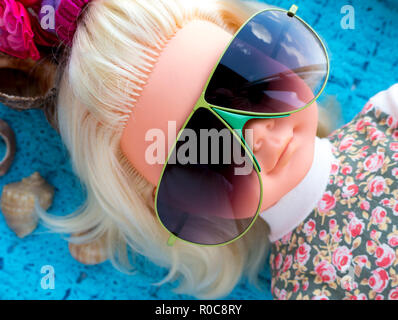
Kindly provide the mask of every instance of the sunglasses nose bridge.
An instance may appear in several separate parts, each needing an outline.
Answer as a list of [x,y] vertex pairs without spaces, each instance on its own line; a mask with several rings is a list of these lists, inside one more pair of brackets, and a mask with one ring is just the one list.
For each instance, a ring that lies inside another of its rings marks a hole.
[[239,136],[243,143],[250,152],[259,171],[261,173],[261,168],[253,152],[249,146],[244,138],[243,133],[243,129],[245,125],[249,120],[254,119],[264,119],[281,118],[288,117],[290,114],[284,115],[274,115],[276,116],[268,115],[260,116],[248,115],[240,114],[223,110],[213,107],[212,110],[218,114]]
[[259,115],[241,114],[229,111],[222,110],[214,107],[211,109],[216,112],[224,121],[226,121],[231,128],[238,131],[242,131],[245,125],[249,120],[254,119],[265,119],[282,118],[287,117],[291,114],[281,115]]

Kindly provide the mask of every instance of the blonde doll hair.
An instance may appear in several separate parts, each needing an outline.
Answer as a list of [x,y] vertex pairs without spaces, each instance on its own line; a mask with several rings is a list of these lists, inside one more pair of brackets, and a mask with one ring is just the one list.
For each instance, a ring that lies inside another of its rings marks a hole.
[[85,186],[87,199],[83,206],[72,214],[64,217],[56,217],[38,209],[40,217],[54,231],[72,235],[68,240],[74,243],[87,243],[106,236],[108,254],[114,266],[124,271],[131,270],[133,266],[127,252],[144,255],[157,264],[169,269],[168,276],[159,283],[180,279],[176,292],[208,299],[222,297],[228,294],[243,276],[248,278],[251,283],[258,285],[258,276],[267,255],[267,242],[268,226],[260,218],[245,236],[229,245],[218,247],[202,247],[178,241],[171,247],[167,246],[168,234],[158,221],[153,209],[153,187],[134,169],[121,152],[120,141],[123,129],[160,52],[177,30],[193,19],[201,19],[213,22],[233,34],[246,20],[260,8],[264,8],[265,4],[227,0],[95,0],[89,4],[75,34],[72,48],[65,63],[57,102],[59,127],[62,138],[70,153],[74,170]]

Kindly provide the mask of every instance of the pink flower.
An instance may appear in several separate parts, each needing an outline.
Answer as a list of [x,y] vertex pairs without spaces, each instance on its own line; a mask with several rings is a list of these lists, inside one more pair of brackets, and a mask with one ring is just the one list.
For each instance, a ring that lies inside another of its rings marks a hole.
[[361,112],[361,114],[364,114],[368,112],[374,108],[372,107],[374,107],[372,103],[367,103]]
[[39,60],[40,55],[33,39],[35,37],[31,26],[29,13],[20,2],[13,0],[2,0],[0,3],[0,45],[1,51],[13,56],[23,59],[29,58],[30,57],[35,60]]
[[326,295],[322,294],[324,295],[320,295],[312,297],[311,301],[312,300],[329,300],[329,299]]
[[284,289],[282,289],[279,294],[278,299],[281,300],[286,300],[287,298],[287,291]]
[[367,300],[367,298],[365,294],[361,293],[361,294],[351,296],[350,299],[351,300]]
[[398,235],[394,234],[392,234],[388,236],[388,243],[391,247],[395,247],[398,246]]
[[279,253],[275,258],[275,269],[278,270],[281,268],[283,260],[283,257],[281,253]]
[[352,212],[352,211],[348,213],[348,217],[350,220],[356,217],[355,214],[355,212]]
[[378,267],[386,268],[392,265],[395,259],[395,251],[390,247],[386,244],[382,244],[376,249],[375,254],[377,258],[376,263]]
[[283,268],[282,272],[285,272],[289,270],[292,265],[293,261],[293,256],[291,255],[287,255],[285,258],[283,266]]
[[365,178],[365,174],[364,173],[360,173],[356,175],[355,179],[358,180],[363,180]]
[[377,232],[374,228],[372,231],[371,229],[370,236],[371,238],[375,240],[377,239]]
[[360,119],[356,124],[356,131],[361,131],[367,126],[371,124],[370,122],[364,119]]
[[346,136],[341,142],[339,147],[339,151],[344,151],[348,149],[354,144],[355,140],[352,136]]
[[386,219],[387,212],[383,208],[378,206],[372,212],[372,219],[375,224],[380,224],[385,223]]
[[338,230],[333,234],[332,238],[334,242],[340,242],[342,238],[342,232],[339,230]]
[[360,119],[356,124],[356,129],[357,131],[361,131],[363,130],[365,126],[364,121],[365,123],[364,119]]
[[393,207],[393,214],[396,216],[398,216],[398,201]]
[[306,291],[309,287],[309,281],[308,280],[304,280],[302,285],[303,291]]
[[281,240],[281,241],[283,244],[287,244],[289,242],[292,235],[292,232],[289,232],[289,233],[283,236]]
[[394,140],[398,140],[398,130],[395,130],[392,135],[392,136]]
[[371,172],[375,172],[379,170],[383,166],[385,157],[383,153],[375,153],[366,158],[366,159],[364,162],[364,166],[367,171]]
[[296,282],[293,288],[293,293],[296,293],[299,289],[300,286],[298,282]]
[[349,184],[351,185],[346,186],[343,188],[343,192],[342,196],[346,198],[350,198],[356,196],[359,190],[359,188],[358,186],[354,184]]
[[339,168],[339,164],[337,163],[332,163],[331,169],[331,173],[332,175],[336,175],[338,172]]
[[389,280],[389,276],[387,272],[383,269],[379,268],[372,272],[372,276],[368,279],[368,284],[370,288],[378,293],[380,293],[387,287]]
[[380,203],[384,205],[385,206],[390,206],[390,200],[387,198],[385,198],[381,200]]
[[315,271],[317,274],[322,280],[322,282],[328,283],[333,282],[336,278],[336,271],[333,265],[324,260],[323,260],[315,267]]
[[352,255],[351,251],[345,246],[341,246],[343,247],[338,247],[333,253],[332,258],[332,262],[335,267],[340,271],[344,273],[349,267],[351,263]]
[[398,177],[398,168],[393,168],[392,172],[393,176]]
[[397,152],[398,150],[398,142],[393,142],[391,143],[390,144],[390,150],[394,152]]
[[362,200],[360,204],[360,207],[361,209],[366,211],[369,210],[370,206],[369,202],[365,200]]
[[371,180],[368,184],[369,191],[375,196],[380,196],[383,194],[386,187],[386,183],[384,178],[380,176],[377,176]]
[[304,266],[307,262],[309,258],[310,254],[311,248],[307,243],[302,243],[298,248],[295,253],[295,259],[299,264]]
[[398,127],[398,119],[394,118],[396,117],[390,116],[389,116],[387,120],[387,124],[390,128],[395,129]]
[[343,166],[342,171],[341,169],[342,174],[347,175],[351,173],[352,173],[352,167],[348,165],[347,166]]
[[384,296],[383,295],[377,294],[375,298],[375,300],[384,300]]
[[358,284],[354,281],[353,280],[350,276],[346,276],[341,279],[341,285],[346,291],[350,291],[354,290],[358,288]]
[[331,210],[335,207],[336,203],[336,199],[335,198],[329,190],[328,192],[324,193],[321,200],[319,201],[318,206],[319,211],[323,212],[327,212]]
[[388,299],[391,300],[398,300],[398,287],[396,287],[390,291],[388,295]]
[[305,223],[303,230],[303,232],[307,235],[305,236],[310,236],[314,233],[316,224],[314,220],[312,219],[309,220],[309,221]]
[[329,228],[330,232],[336,227],[337,223],[335,219],[331,219],[329,222]]
[[385,134],[381,131],[373,127],[369,129],[370,136],[370,140],[373,141],[385,138]]
[[326,239],[327,235],[327,234],[326,230],[321,230],[319,233],[319,238],[323,241]]
[[366,255],[363,255],[355,257],[355,260],[358,266],[362,267],[366,266],[366,265],[368,262],[368,257]]
[[394,153],[392,157],[394,160],[398,161],[398,153]]
[[350,221],[348,225],[348,230],[352,238],[354,238],[358,236],[363,233],[364,224],[361,219],[359,219],[355,217],[353,217]]

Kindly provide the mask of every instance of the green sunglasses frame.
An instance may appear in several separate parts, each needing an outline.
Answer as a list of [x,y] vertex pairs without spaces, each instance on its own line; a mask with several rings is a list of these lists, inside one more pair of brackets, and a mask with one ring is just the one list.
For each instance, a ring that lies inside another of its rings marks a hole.
[[[312,27],[302,19],[296,15],[298,8],[295,4],[288,10],[275,8],[262,10],[253,15],[241,26],[225,49],[212,71],[202,92],[201,95],[187,119],[180,130],[167,158],[167,160],[163,167],[156,190],[154,207],[158,219],[160,223],[170,234],[167,244],[172,247],[177,239],[192,244],[200,246],[210,247],[223,246],[229,244],[239,239],[247,233],[257,219],[260,210],[263,197],[263,191],[261,175],[260,176],[261,169],[252,151],[244,139],[242,132],[245,125],[249,120],[254,119],[280,118],[287,117],[306,108],[315,102],[325,89],[330,73],[330,62],[328,53],[325,45],[320,37]],[[194,114],[200,108],[204,108],[208,110],[224,124],[241,143],[254,165],[260,184],[260,196],[258,208],[255,216],[250,224],[245,231],[229,241],[219,244],[198,244],[178,237],[169,231],[164,225],[160,218],[157,207],[157,200],[159,188],[161,182],[166,168],[170,158],[183,131]],[[306,105],[298,110],[282,113],[271,113],[273,114],[250,112],[230,109],[209,104],[205,99],[205,93],[216,69],[231,44],[242,29],[256,16],[267,11],[276,11],[285,12],[290,18],[296,18],[306,26],[314,35],[318,39],[324,50],[327,62],[327,72],[325,80],[318,94]]]

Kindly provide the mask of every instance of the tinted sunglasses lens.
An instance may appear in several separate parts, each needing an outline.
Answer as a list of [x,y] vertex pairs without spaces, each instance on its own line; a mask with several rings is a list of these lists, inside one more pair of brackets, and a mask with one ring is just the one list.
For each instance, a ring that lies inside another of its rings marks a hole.
[[210,110],[200,108],[193,114],[178,141],[170,156],[162,177],[157,193],[156,206],[159,218],[165,227],[179,238],[195,243],[207,245],[221,244],[234,239],[247,230],[257,213],[260,201],[260,183],[258,175],[250,158],[246,153],[240,142]]
[[205,94],[206,101],[212,105],[239,110],[263,113],[278,113],[294,111],[303,107],[312,101],[320,92],[326,81],[328,72],[328,61],[327,54],[321,42],[311,29],[296,17],[289,17],[286,12],[278,11],[264,11],[253,18],[241,29],[226,51],[214,73]]

